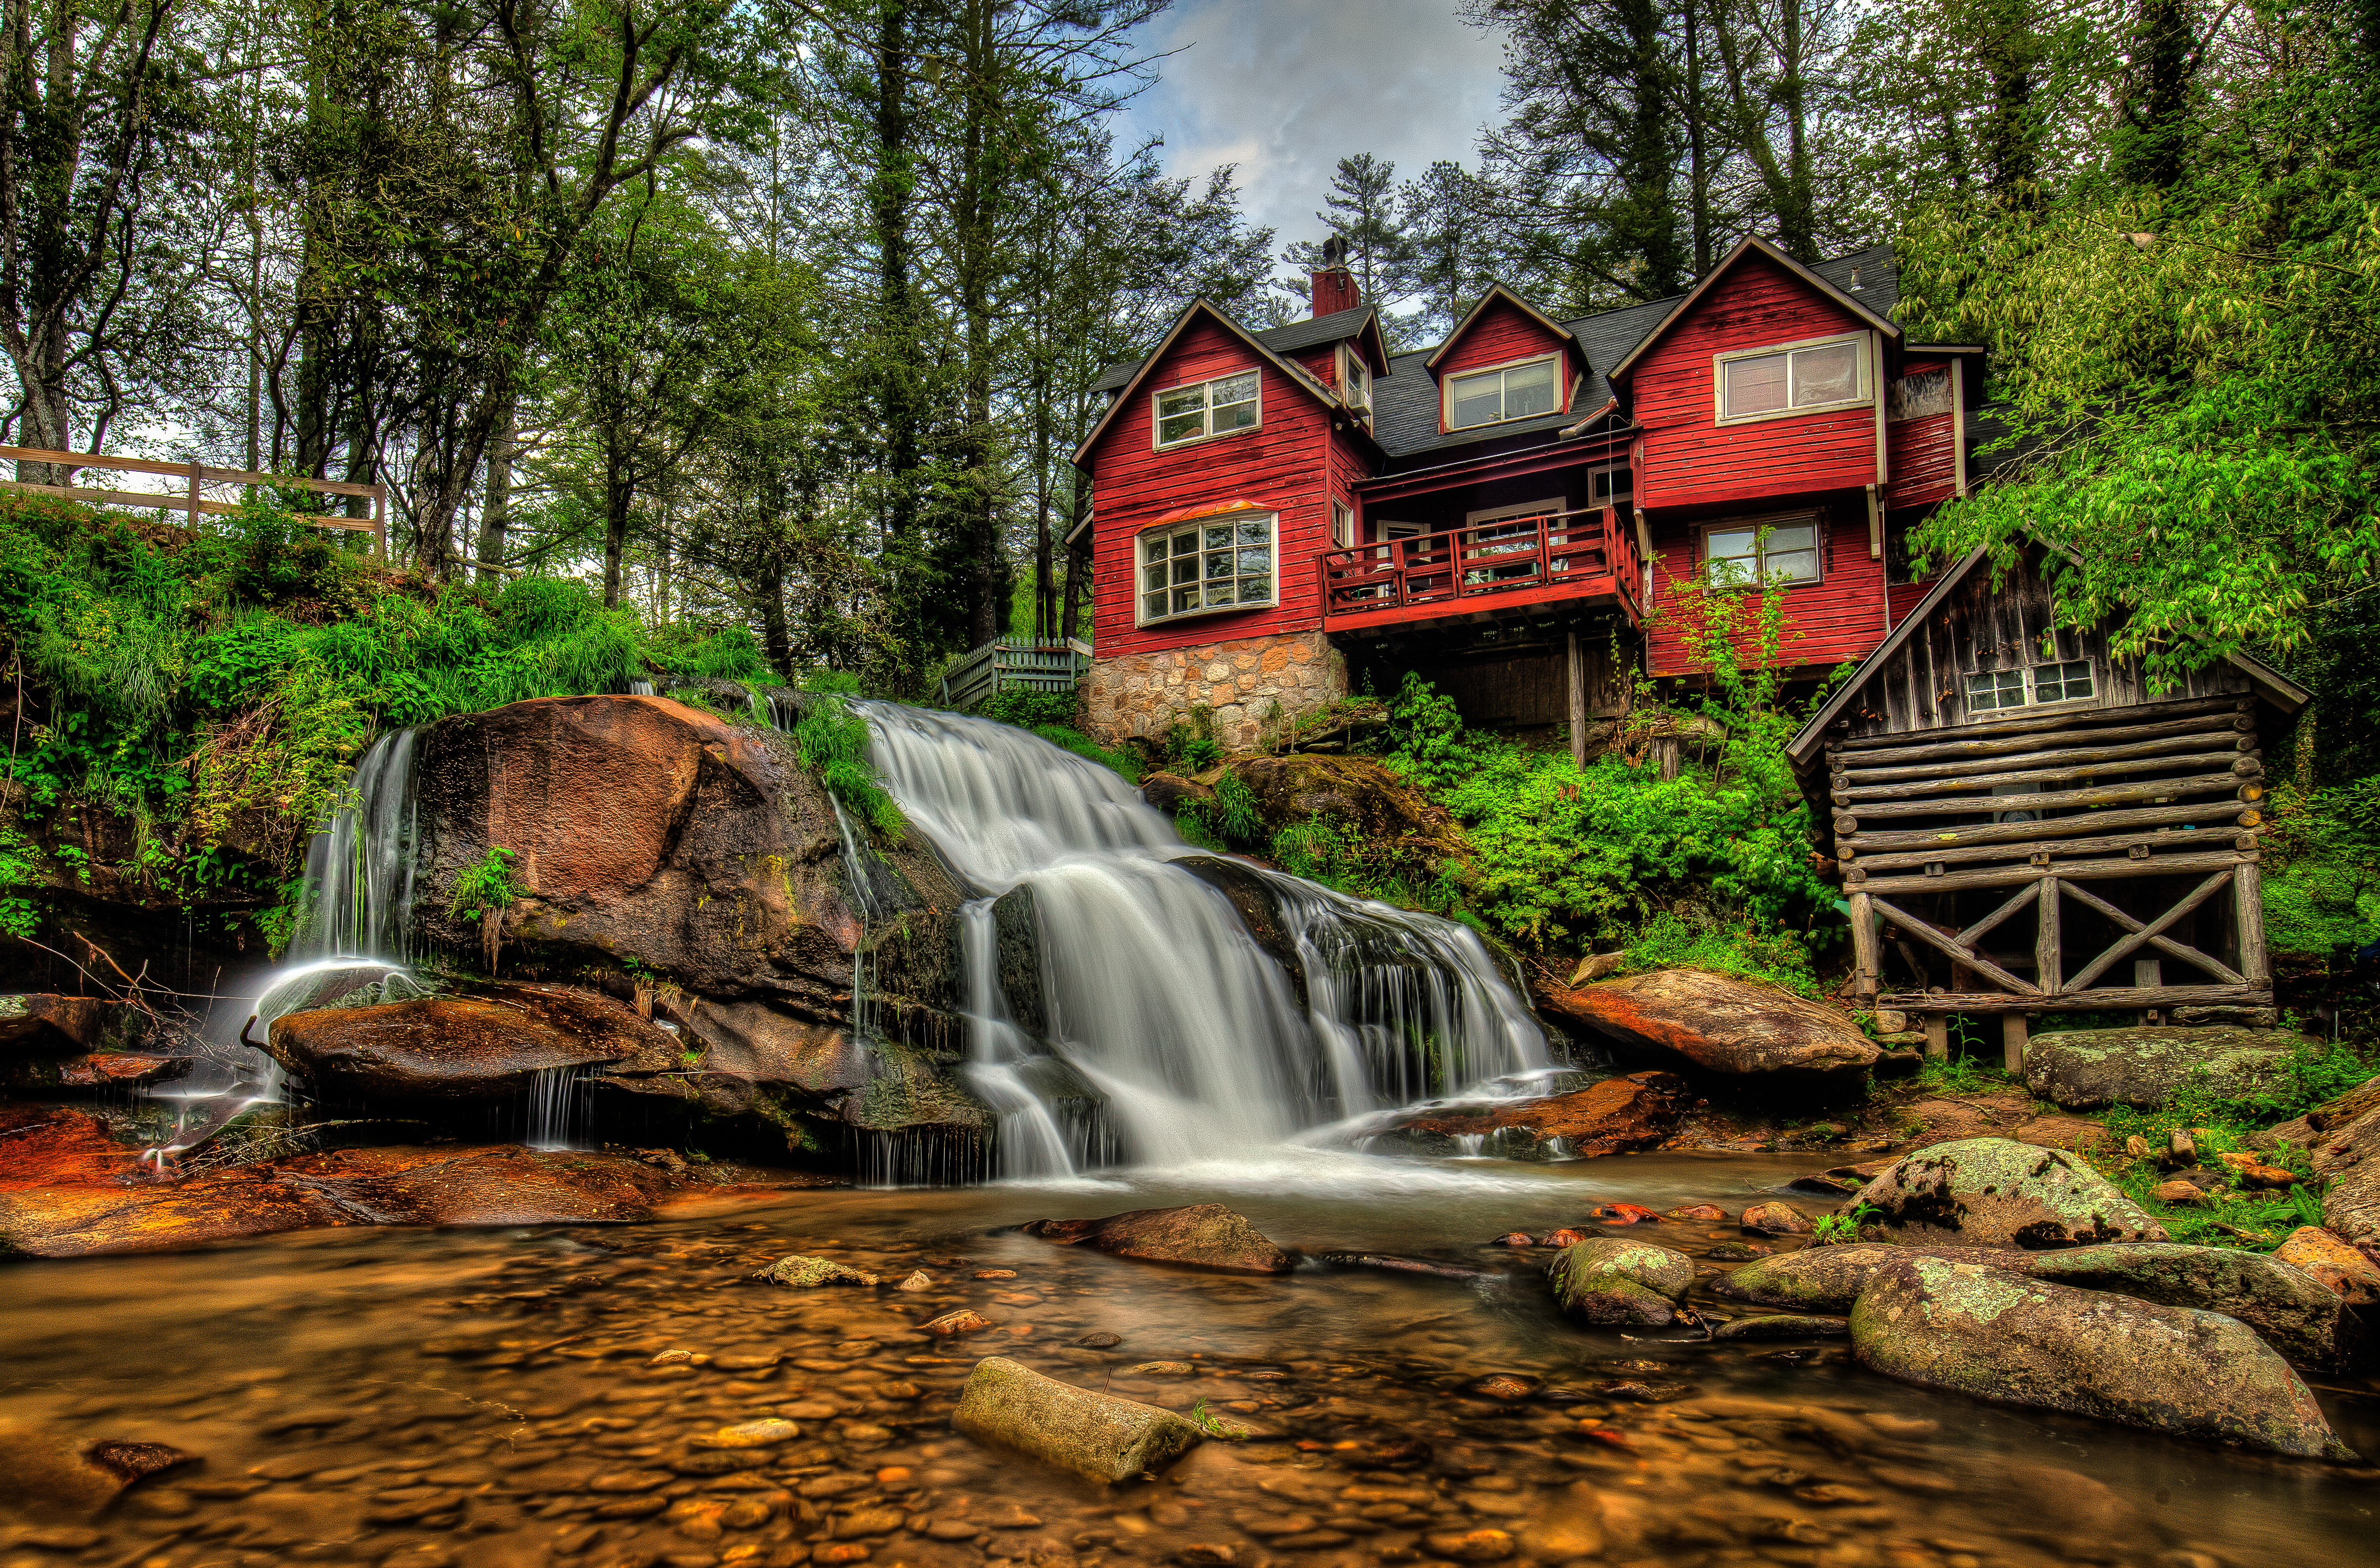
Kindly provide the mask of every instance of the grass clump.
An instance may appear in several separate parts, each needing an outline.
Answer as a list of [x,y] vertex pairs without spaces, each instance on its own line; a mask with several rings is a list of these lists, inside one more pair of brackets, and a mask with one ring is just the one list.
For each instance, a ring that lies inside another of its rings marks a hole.
[[791,734],[802,762],[845,808],[877,833],[897,840],[907,826],[899,808],[881,785],[868,758],[871,736],[866,721],[849,708],[844,699],[857,691],[856,678],[846,674],[822,672],[810,676],[805,687],[812,695]]

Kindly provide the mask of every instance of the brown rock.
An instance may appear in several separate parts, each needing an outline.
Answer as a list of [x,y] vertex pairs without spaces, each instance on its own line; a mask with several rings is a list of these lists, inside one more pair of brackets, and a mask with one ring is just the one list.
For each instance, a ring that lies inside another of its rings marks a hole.
[[940,1338],[956,1337],[994,1327],[993,1322],[971,1309],[960,1308],[935,1318],[919,1326],[923,1331]]
[[525,1089],[538,1071],[562,1067],[593,1067],[639,1058],[657,1064],[674,1063],[680,1050],[674,1039],[625,1004],[598,993],[561,986],[508,984],[477,997],[439,997],[359,1007],[285,1014],[271,1025],[269,1050],[283,1065],[326,1095],[367,1100],[486,1097]]
[[1809,1234],[1815,1232],[1815,1222],[1793,1205],[1778,1201],[1768,1201],[1753,1205],[1742,1210],[1738,1222],[1743,1230],[1763,1234]]
[[1664,1217],[1681,1222],[1724,1222],[1729,1219],[1726,1211],[1715,1204],[1698,1204],[1674,1209],[1664,1212]]
[[1548,1098],[1505,1102],[1470,1112],[1459,1110],[1421,1116],[1393,1124],[1393,1127],[1458,1136],[1483,1135],[1508,1127],[1527,1127],[1543,1138],[1568,1138],[1578,1155],[1588,1156],[1654,1148],[1677,1130],[1686,1093],[1685,1081],[1670,1072],[1646,1071],[1607,1079],[1577,1092]]
[[56,1053],[91,1051],[98,1045],[107,1026],[117,1012],[119,1004],[98,998],[42,993],[0,994],[0,1055],[31,1051]]
[[1547,1233],[1537,1238],[1536,1245],[1549,1247],[1568,1247],[1588,1239],[1589,1233],[1567,1227]]
[[1538,1245],[1528,1233],[1515,1232],[1506,1234],[1499,1237],[1491,1245],[1512,1247],[1524,1247]]
[[1879,1050],[1844,1014],[1788,993],[1695,970],[1667,970],[1548,992],[1541,1004],[1566,1022],[1580,1024],[1624,1046],[1675,1054],[1706,1070],[1737,1075],[1777,1072],[1829,1074],[1864,1069],[1876,1061]]
[[2375,1076],[2358,1088],[2327,1102],[2309,1112],[2303,1119],[2311,1130],[2319,1133],[2347,1126],[2374,1111],[2380,1111],[2380,1076]]
[[1087,1245],[1117,1256],[1173,1263],[1229,1272],[1261,1274],[1286,1272],[1295,1266],[1293,1256],[1266,1238],[1243,1217],[1220,1203],[1140,1210],[1093,1220],[1033,1222],[1020,1229],[1062,1245]]
[[79,1439],[60,1431],[28,1426],[0,1427],[0,1509],[33,1520],[76,1520],[97,1514],[134,1482],[192,1462],[197,1457],[164,1444],[125,1440]]
[[[76,1110],[57,1107],[0,1106],[0,1138],[6,1156],[0,1159],[0,1193],[35,1187],[111,1185],[140,1174],[139,1150],[117,1141],[99,1118]],[[8,1234],[5,1224],[0,1224],[0,1235]]]
[[2152,1196],[2162,1202],[2180,1204],[2193,1204],[2203,1201],[2204,1194],[2201,1188],[2187,1180],[2172,1179],[2158,1184],[2152,1189]]
[[1500,1529],[1481,1529],[1465,1532],[1443,1532],[1427,1537],[1424,1543],[1435,1556],[1460,1562],[1495,1562],[1512,1557],[1518,1549],[1518,1542],[1511,1533]]
[[1590,1217],[1609,1225],[1626,1225],[1658,1222],[1659,1217],[1656,1212],[1641,1205],[1621,1202],[1616,1202],[1598,1206],[1590,1210]]
[[2361,1306],[2380,1302],[2380,1268],[2361,1251],[2320,1227],[2305,1226],[2294,1231],[2272,1255],[2278,1260],[2294,1265],[2350,1304]]

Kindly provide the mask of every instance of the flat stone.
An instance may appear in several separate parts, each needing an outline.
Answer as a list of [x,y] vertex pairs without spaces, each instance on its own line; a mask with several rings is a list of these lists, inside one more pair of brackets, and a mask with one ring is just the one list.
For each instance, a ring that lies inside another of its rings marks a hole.
[[2361,1306],[2380,1302],[2380,1267],[2363,1253],[2321,1227],[2305,1226],[2292,1233],[2271,1257],[2300,1269],[2348,1304]]
[[2289,1260],[2232,1248],[2133,1243],[2095,1246],[2029,1255],[2022,1270],[2030,1277],[2082,1289],[2119,1294],[2133,1299],[2219,1313],[2246,1323],[2293,1363],[2327,1369],[2347,1367],[2356,1359],[2362,1342],[2359,1319],[2334,1291]]
[[1879,1270],[1896,1261],[1921,1255],[1961,1262],[2006,1267],[2021,1265],[2027,1255],[2014,1250],[1941,1247],[1913,1247],[1884,1244],[1852,1244],[1807,1248],[1755,1259],[1727,1273],[1712,1286],[1720,1296],[1813,1314],[1833,1316],[1848,1314],[1863,1290]]
[[1737,1319],[1718,1327],[1713,1333],[1716,1340],[1768,1341],[1844,1337],[1850,1333],[1850,1322],[1845,1317],[1779,1314]]
[[1295,1266],[1293,1256],[1267,1239],[1245,1218],[1220,1203],[1137,1210],[1098,1219],[1032,1222],[1020,1229],[1062,1245],[1085,1245],[1117,1256],[1236,1273],[1266,1274],[1286,1272]]
[[771,1263],[752,1277],[770,1282],[801,1288],[814,1288],[835,1284],[873,1286],[879,1283],[878,1277],[830,1259],[800,1255],[789,1255]]
[[2236,1099],[2277,1086],[2285,1077],[2291,1052],[2316,1043],[2292,1031],[2251,1028],[2147,1027],[2040,1033],[2031,1037],[2023,1051],[2026,1087],[2035,1095],[2070,1110],[2091,1110],[2117,1104],[2146,1109],[2163,1104],[2183,1085],[2195,1082],[2218,1098]]
[[1565,1022],[1577,1024],[1623,1046],[1683,1059],[1706,1071],[1735,1075],[1768,1074],[1832,1075],[1864,1071],[1877,1060],[1879,1050],[1845,1015],[1817,1003],[1779,991],[1697,970],[1671,969],[1603,981],[1579,988],[1550,988],[1540,1004]]

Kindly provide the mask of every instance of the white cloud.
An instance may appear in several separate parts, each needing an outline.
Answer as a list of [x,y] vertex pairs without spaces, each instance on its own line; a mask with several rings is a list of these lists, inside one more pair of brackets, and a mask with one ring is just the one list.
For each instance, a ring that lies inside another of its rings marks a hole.
[[1160,80],[1127,111],[1129,132],[1164,137],[1163,163],[1171,175],[1197,176],[1220,164],[1235,164],[1249,217],[1277,229],[1276,247],[1322,237],[1318,219],[1338,159],[1365,151],[1395,163],[1401,178],[1416,176],[1435,159],[1458,159],[1472,166],[1478,130],[1496,118],[1501,83],[1500,42],[1458,18],[1451,0],[1179,0],[1148,27],[1145,43],[1153,52],[1174,51],[1159,64]]

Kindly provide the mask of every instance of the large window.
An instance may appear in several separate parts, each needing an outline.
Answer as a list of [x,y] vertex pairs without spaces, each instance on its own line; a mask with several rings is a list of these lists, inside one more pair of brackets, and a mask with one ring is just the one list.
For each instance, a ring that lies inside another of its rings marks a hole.
[[1808,514],[1772,522],[1733,522],[1711,525],[1705,532],[1706,578],[1713,588],[1749,587],[1762,582],[1813,583],[1821,580],[1817,519]]
[[1141,624],[1211,611],[1273,602],[1274,594],[1274,515],[1245,513],[1149,531],[1139,538]]
[[1763,419],[1868,402],[1864,336],[1854,336],[1716,357],[1718,420]]
[[1449,429],[1463,429],[1556,412],[1560,406],[1558,360],[1548,359],[1448,378],[1446,384],[1446,423]]
[[1160,449],[1255,428],[1260,421],[1259,377],[1252,371],[1210,381],[1172,388],[1155,393],[1155,445]]

